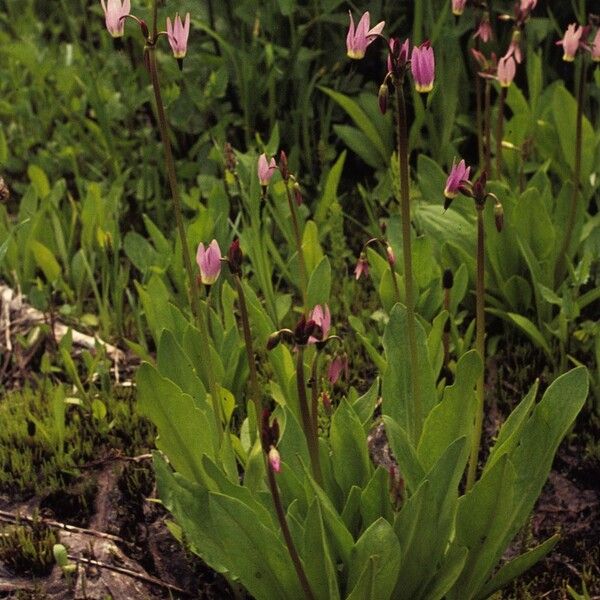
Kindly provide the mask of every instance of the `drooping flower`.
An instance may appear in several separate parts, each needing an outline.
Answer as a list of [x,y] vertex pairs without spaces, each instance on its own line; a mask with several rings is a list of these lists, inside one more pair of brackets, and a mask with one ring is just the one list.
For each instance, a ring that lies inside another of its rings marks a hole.
[[435,76],[435,62],[434,53],[429,41],[425,41],[419,46],[414,46],[411,57],[411,70],[415,83],[416,90],[421,93],[429,93],[433,88],[433,84]]
[[482,42],[487,43],[492,37],[492,29],[488,12],[484,13],[476,31],[473,38],[480,38]]
[[271,158],[269,162],[265,153],[264,153],[259,156],[257,170],[260,183],[263,186],[267,186],[273,175],[277,167],[275,159]]
[[321,340],[318,339],[313,336],[309,337],[308,343],[310,344],[325,340],[328,336],[331,324],[331,316],[329,306],[326,304],[322,305],[316,305],[313,309],[310,315],[310,319],[315,322],[316,325],[320,327],[322,333]]
[[523,12],[529,12],[533,10],[536,6],[538,0],[520,0],[520,11]]
[[220,273],[221,267],[221,252],[217,241],[214,238],[209,245],[205,248],[204,244],[200,243],[197,250],[196,261],[199,267],[201,276],[201,280],[204,285],[212,285],[217,279]]
[[388,243],[386,247],[386,256],[389,264],[393,266],[394,264],[395,266],[396,258],[393,249],[389,243]]
[[175,16],[174,22],[173,24],[168,16],[167,19],[167,30],[168,40],[173,52],[174,57],[178,59],[183,59],[187,52],[187,46],[190,29],[190,13],[188,12],[185,18],[185,24],[177,12]]
[[329,365],[327,373],[328,380],[331,385],[334,385],[339,379],[343,372],[347,379],[348,375],[348,360],[346,355],[342,356],[338,356],[333,359]]
[[597,30],[592,43],[591,50],[591,56],[592,60],[596,62],[600,62],[600,26]]
[[514,79],[516,71],[516,65],[515,60],[512,55],[508,55],[500,58],[498,63],[497,72],[497,79],[502,87],[509,87]]
[[100,0],[105,14],[105,19],[106,27],[109,32],[114,38],[118,38],[124,36],[125,18],[130,12],[130,0]]
[[576,53],[579,48],[586,45],[582,41],[582,37],[585,28],[573,22],[572,24],[568,25],[567,29],[562,40],[555,43],[563,46],[563,60],[567,62],[573,62],[575,58]]
[[275,473],[279,473],[281,470],[281,458],[279,452],[275,446],[271,446],[268,455],[268,459],[270,467]]
[[368,277],[369,271],[369,265],[367,259],[365,255],[361,253],[361,255],[358,260],[354,271],[355,279],[358,280],[362,276]]
[[464,9],[466,4],[466,0],[452,0],[452,11],[454,15],[459,16],[464,12]]
[[351,12],[349,10],[350,22],[346,40],[347,48],[347,57],[354,59],[361,59],[365,56],[366,49],[376,38],[380,34],[386,22],[382,21],[372,28],[370,28],[370,13],[367,11],[363,14],[357,26],[355,27]]
[[444,207],[446,209],[448,208],[451,202],[458,194],[463,183],[468,180],[470,173],[470,167],[468,167],[463,159],[457,164],[453,162],[453,165],[450,173],[447,179],[444,191],[444,195],[447,200]]

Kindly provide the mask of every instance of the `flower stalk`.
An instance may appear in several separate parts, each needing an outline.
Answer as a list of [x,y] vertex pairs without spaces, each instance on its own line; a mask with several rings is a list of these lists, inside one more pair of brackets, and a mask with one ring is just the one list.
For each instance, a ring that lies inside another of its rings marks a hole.
[[[485,257],[484,250],[484,222],[483,213],[485,204],[476,202],[477,222],[477,246],[476,269],[476,350],[485,366],[485,306],[484,261]],[[484,378],[485,368],[483,368],[476,384],[476,408],[474,430],[471,442],[471,449],[467,474],[466,491],[470,490],[475,482],[482,431],[484,411]]]
[[[409,343],[410,360],[412,377],[413,405],[411,424],[411,432],[413,440],[417,443],[420,436],[423,416],[420,389],[420,378],[417,352],[415,302],[413,285],[410,206],[408,156],[408,143],[406,109],[404,95],[401,81],[395,81],[397,136],[397,146],[400,180],[400,204],[402,227],[402,240],[406,306],[407,310],[407,331]],[[394,281],[395,281],[395,273],[391,273]]]
[[504,110],[507,92],[507,87],[502,86],[500,91],[499,100],[498,112],[496,126],[496,177],[500,180],[502,173],[503,160],[502,153],[502,141],[504,133]]
[[578,79],[576,97],[577,108],[576,119],[575,154],[574,160],[573,181],[573,189],[571,197],[570,208],[563,241],[559,252],[557,258],[554,277],[556,286],[558,285],[565,273],[568,252],[570,247],[577,214],[578,202],[581,180],[582,130],[583,108],[585,89],[587,66],[585,56],[581,56],[578,68]]
[[[195,283],[194,273],[183,219],[181,201],[173,154],[169,136],[168,125],[163,103],[156,59],[156,41],[158,37],[157,14],[157,0],[153,0],[153,38],[147,41],[145,49],[146,62],[150,76],[156,104],[157,118],[164,154],[165,165],[171,193],[178,232],[180,239],[185,270],[187,275],[190,304],[202,338],[208,341],[208,330],[201,307],[198,287]],[[201,368],[208,382],[220,443],[223,435],[220,402],[220,394],[211,363],[210,353],[204,352],[200,354],[202,358]]]
[[254,442],[256,434],[258,430],[258,421],[262,412],[262,397],[259,385],[254,351],[247,306],[244,291],[239,274],[234,274],[233,277],[238,297],[238,302],[246,355],[249,368],[250,388],[251,398],[255,408],[256,427],[252,427],[252,422],[250,429],[251,441]]
[[318,437],[311,418],[306,390],[304,366],[304,347],[298,344],[296,355],[296,378],[297,390],[303,429],[305,434],[310,458],[313,476],[318,484],[322,486],[322,477],[320,465],[318,442]]

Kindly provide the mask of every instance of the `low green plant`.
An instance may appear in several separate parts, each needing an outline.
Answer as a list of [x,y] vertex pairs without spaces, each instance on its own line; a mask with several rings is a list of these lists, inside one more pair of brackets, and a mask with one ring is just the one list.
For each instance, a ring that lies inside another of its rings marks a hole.
[[53,546],[58,543],[59,539],[55,531],[46,525],[38,518],[34,518],[31,523],[23,524],[17,521],[14,525],[7,525],[0,530],[0,560],[16,574],[35,576],[48,575],[54,563]]

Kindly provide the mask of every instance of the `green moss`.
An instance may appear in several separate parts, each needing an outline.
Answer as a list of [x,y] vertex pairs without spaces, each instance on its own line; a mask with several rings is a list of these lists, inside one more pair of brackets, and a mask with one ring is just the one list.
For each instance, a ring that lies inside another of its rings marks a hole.
[[80,467],[112,453],[134,455],[145,452],[153,446],[154,434],[152,426],[135,412],[133,393],[130,389],[116,391],[111,395],[99,395],[90,403],[67,397],[65,390],[60,386],[46,384],[39,389],[28,388],[7,394],[0,403],[0,491],[8,493],[12,496],[26,497],[35,494],[46,494],[63,490],[77,480]]
[[18,523],[6,526],[0,531],[0,560],[17,575],[32,575],[39,576],[48,574],[51,570],[54,563],[53,546],[59,541],[57,533],[44,524],[41,520],[35,519],[32,523],[22,524]]

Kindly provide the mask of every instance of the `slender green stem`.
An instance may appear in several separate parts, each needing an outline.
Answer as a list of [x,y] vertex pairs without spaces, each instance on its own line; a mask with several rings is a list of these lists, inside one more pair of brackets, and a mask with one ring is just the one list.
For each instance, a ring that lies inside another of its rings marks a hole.
[[450,345],[450,329],[452,316],[450,313],[450,309],[451,289],[447,288],[444,288],[443,308],[448,312],[448,320],[444,328],[442,340],[444,357],[443,362],[444,368],[447,372],[449,368],[450,353],[449,351]]
[[313,435],[318,442],[318,399],[319,393],[318,370],[319,351],[317,350],[312,364],[311,371],[311,418]]
[[504,109],[507,91],[507,87],[502,87],[500,93],[496,129],[496,178],[500,179],[502,174],[502,141],[504,133]]
[[491,173],[491,84],[489,80],[486,80],[484,86],[484,160],[485,170],[489,177]]
[[308,448],[312,469],[313,475],[318,484],[322,486],[322,479],[319,456],[318,441],[311,419],[305,385],[304,360],[304,348],[300,346],[297,348],[296,365],[296,378],[298,397],[303,428]]
[[277,516],[290,557],[292,561],[305,596],[306,600],[314,600],[315,598],[306,575],[302,562],[294,544],[287,522],[285,512],[282,503],[274,473],[265,454],[266,467],[269,487],[273,500]]
[[484,366],[476,385],[476,408],[474,428],[467,476],[466,491],[471,489],[475,481],[477,470],[478,458],[482,432],[484,411],[484,387],[485,365],[485,315],[484,252],[484,225],[483,214],[484,206],[476,205],[477,213],[477,268],[476,277],[476,349],[479,354]]
[[585,95],[586,67],[585,57],[581,57],[578,70],[579,80],[577,86],[577,93],[576,100],[577,104],[576,123],[575,155],[574,159],[573,186],[569,213],[564,236],[555,266],[555,285],[559,285],[560,281],[564,276],[567,259],[577,215],[578,201],[581,182],[582,128],[584,93]]
[[[482,108],[482,84],[481,79],[476,68],[475,73],[476,112],[476,125],[477,131],[478,151],[479,163],[480,165],[484,163],[483,125]],[[475,45],[475,49],[479,51],[479,39],[477,39]]]
[[[155,98],[159,129],[163,146],[166,170],[172,197],[177,227],[181,243],[184,265],[187,275],[191,306],[197,322],[202,339],[208,343],[209,338],[204,315],[201,309],[198,287],[195,283],[194,273],[183,219],[180,195],[166,116],[163,103],[156,59],[156,46],[153,44],[146,46],[147,62]],[[201,368],[208,382],[212,400],[215,419],[220,440],[222,436],[222,422],[218,387],[211,362],[210,352],[201,352],[202,363]],[[153,7],[156,11],[156,1]]]
[[[249,368],[251,393],[252,400],[255,406],[255,412],[257,423],[261,416],[262,412],[262,399],[258,381],[254,351],[244,290],[239,276],[234,274],[234,280],[238,296],[238,300],[246,353]],[[251,438],[253,442],[258,431],[258,424],[257,427],[251,429]]]
[[415,444],[419,440],[423,419],[420,389],[420,376],[417,352],[415,303],[413,286],[410,203],[409,185],[408,148],[407,121],[406,110],[402,82],[396,82],[395,88],[397,132],[397,148],[399,164],[400,184],[400,206],[402,226],[402,240],[406,306],[407,310],[407,330],[409,345],[413,399],[411,433]]
[[300,279],[300,286],[303,303],[303,311],[306,316],[308,310],[307,301],[307,290],[308,284],[306,264],[302,245],[302,241],[296,205],[289,188],[289,181],[284,181],[285,185],[288,203],[291,216],[299,263]]

